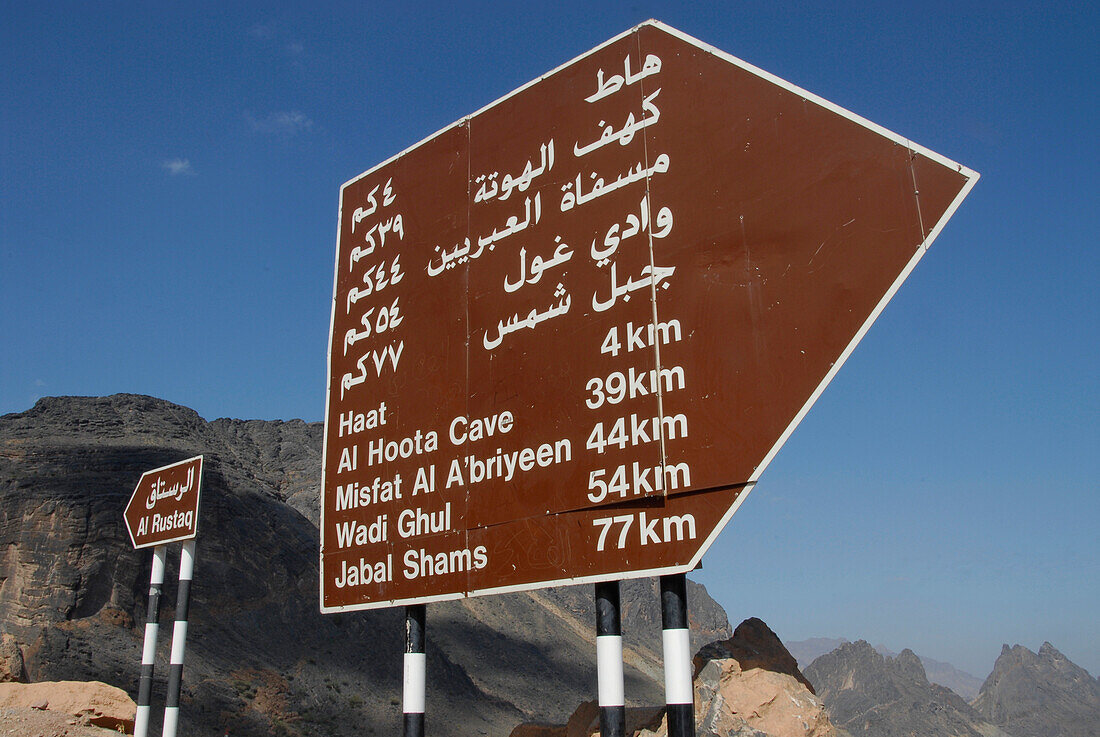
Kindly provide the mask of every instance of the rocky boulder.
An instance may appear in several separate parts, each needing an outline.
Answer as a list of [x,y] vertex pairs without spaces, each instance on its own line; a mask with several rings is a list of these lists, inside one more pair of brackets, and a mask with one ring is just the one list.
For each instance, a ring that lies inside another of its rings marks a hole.
[[0,683],[9,682],[21,682],[26,681],[26,671],[21,648],[14,636],[9,633],[5,632],[0,635]]
[[736,629],[732,637],[726,640],[713,642],[701,649],[692,661],[697,674],[711,662],[731,659],[737,661],[742,671],[758,669],[791,676],[814,694],[813,687],[800,670],[797,661],[774,632],[760,619],[755,617],[744,620]]
[[[765,735],[769,737],[835,737],[837,733],[823,704],[799,669],[796,661],[773,631],[762,620],[751,618],[739,624],[731,639],[713,643],[703,648],[694,658],[695,680],[696,729],[699,736],[716,737]],[[651,730],[642,730],[637,737],[666,737],[668,724],[662,715],[662,722]]]
[[57,682],[19,683],[0,683],[0,707],[19,707],[53,711],[73,716],[79,723],[101,727],[125,733],[133,733],[136,711],[136,704],[123,690],[100,682],[61,681]]

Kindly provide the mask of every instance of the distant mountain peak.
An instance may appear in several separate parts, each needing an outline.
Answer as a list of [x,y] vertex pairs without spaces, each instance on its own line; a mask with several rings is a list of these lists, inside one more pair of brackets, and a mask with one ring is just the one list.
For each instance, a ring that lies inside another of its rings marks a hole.
[[1051,643],[1044,641],[1037,654],[1020,645],[1004,645],[991,673],[984,683],[973,705],[985,718],[1012,733],[1020,735],[1042,734],[1046,737],[1096,737],[1096,725],[1100,723],[1100,683],[1056,649]]
[[925,669],[919,657],[910,649],[906,648],[894,658],[894,666],[908,678],[914,682],[920,684],[927,684],[929,683]]
[[[918,655],[926,677],[928,681],[950,689],[968,702],[977,697],[983,680],[954,666],[953,664]],[[800,667],[804,670],[818,657],[831,652],[851,641],[845,638],[811,638],[806,640],[786,642],[788,649],[796,658]],[[896,658],[899,654],[891,650],[883,644],[873,645],[874,650],[884,657]]]
[[905,649],[895,657],[885,656],[864,640],[842,646],[816,659],[804,672],[828,707],[834,723],[856,737],[879,737],[883,735],[952,735],[958,737],[1004,737],[997,729],[983,720],[960,696],[949,689],[929,682],[922,661],[911,649]]
[[1059,651],[1048,641],[1044,641],[1038,652],[1038,656],[1062,660],[1066,660],[1065,656]]

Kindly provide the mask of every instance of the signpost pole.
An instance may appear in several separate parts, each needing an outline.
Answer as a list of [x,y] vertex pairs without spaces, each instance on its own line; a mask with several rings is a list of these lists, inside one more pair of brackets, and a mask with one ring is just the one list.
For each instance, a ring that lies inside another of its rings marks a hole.
[[695,737],[694,717],[694,705],[690,645],[690,634],[687,615],[686,576],[682,573],[660,577],[660,584],[662,613],[665,686],[668,722],[668,737]]
[[620,587],[617,580],[595,583],[597,666],[601,737],[625,737],[625,696],[622,652]]
[[151,705],[150,706],[156,646],[159,627],[160,599],[163,587],[167,546],[159,545],[154,548],[148,599],[148,606],[143,647],[135,723],[135,737],[147,737],[148,733]]
[[185,643],[187,631],[190,590],[192,580],[195,554],[195,539],[190,539],[184,542],[181,553],[176,611],[172,642],[169,677],[164,719],[162,737],[175,737],[177,732]]
[[423,737],[426,686],[425,629],[426,606],[422,604],[406,606],[406,632],[403,668],[403,712],[404,722],[403,733],[404,737]]

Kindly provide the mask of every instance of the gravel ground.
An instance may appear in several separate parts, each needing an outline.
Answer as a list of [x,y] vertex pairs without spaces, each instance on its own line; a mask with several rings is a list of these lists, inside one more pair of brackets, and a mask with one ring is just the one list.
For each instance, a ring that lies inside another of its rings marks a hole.
[[5,707],[0,709],[0,737],[14,736],[23,737],[105,737],[118,736],[119,732],[92,726],[80,724],[75,716],[44,710]]

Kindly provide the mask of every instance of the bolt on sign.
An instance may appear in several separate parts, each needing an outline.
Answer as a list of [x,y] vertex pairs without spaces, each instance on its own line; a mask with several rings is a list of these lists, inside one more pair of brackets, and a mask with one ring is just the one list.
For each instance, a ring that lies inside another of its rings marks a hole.
[[695,566],[784,442],[978,179],[976,173],[778,78],[653,20],[608,41],[344,184],[341,190],[330,343],[323,469],[320,601],[324,612],[418,603],[559,584],[684,572]]
[[124,519],[135,550],[189,539],[196,537],[202,472],[202,455],[163,467],[145,472],[138,483],[124,511]]

